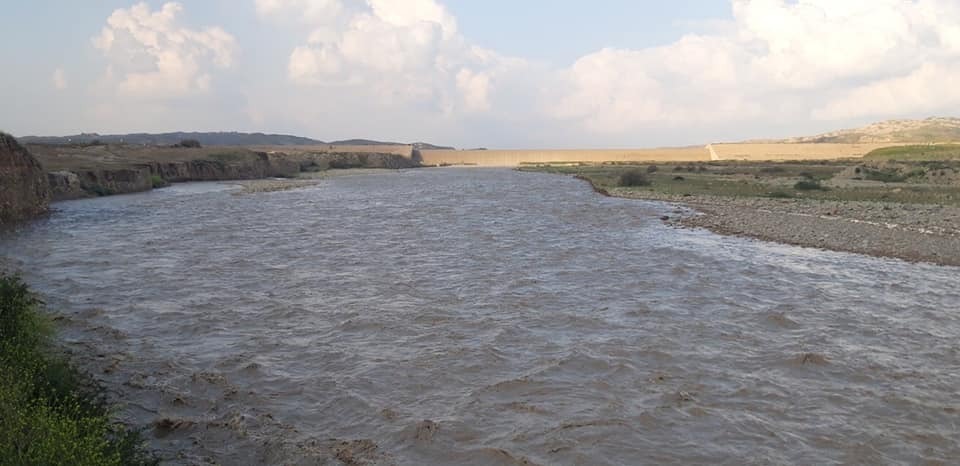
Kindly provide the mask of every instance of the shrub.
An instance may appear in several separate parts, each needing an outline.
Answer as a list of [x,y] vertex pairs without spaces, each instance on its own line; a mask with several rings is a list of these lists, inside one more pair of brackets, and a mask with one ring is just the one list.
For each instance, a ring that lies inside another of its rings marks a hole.
[[898,183],[906,181],[907,177],[902,175],[897,170],[883,170],[865,169],[865,177],[867,180],[876,181],[887,183]]
[[172,147],[185,148],[200,148],[202,147],[199,141],[195,139],[184,139]]
[[48,340],[52,327],[39,310],[40,302],[17,277],[0,275],[0,465],[153,465],[159,462],[143,452],[140,434],[126,429],[111,422],[108,408],[101,395],[102,391],[90,378],[80,373],[52,348]]
[[619,186],[624,187],[635,187],[650,186],[651,183],[645,172],[638,169],[634,169],[623,173],[619,179]]
[[655,173],[659,171],[659,167],[656,165],[649,165],[647,168],[647,173],[651,174]]
[[805,180],[797,182],[794,186],[794,189],[799,190],[825,190],[823,186],[817,181],[813,180]]
[[155,189],[164,187],[169,186],[170,183],[160,176],[158,175],[151,175],[150,179],[152,187]]

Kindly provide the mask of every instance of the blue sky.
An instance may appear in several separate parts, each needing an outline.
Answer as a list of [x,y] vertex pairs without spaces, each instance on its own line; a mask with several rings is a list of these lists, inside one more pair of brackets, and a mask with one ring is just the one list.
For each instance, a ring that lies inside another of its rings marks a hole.
[[425,140],[464,147],[647,147],[808,134],[884,119],[950,115],[960,102],[960,90],[944,77],[960,73],[960,4],[952,0],[677,0],[673,1],[573,0],[290,0],[72,1],[36,0],[5,5],[5,26],[0,33],[0,51],[15,71],[0,74],[0,128],[18,135],[212,130],[263,131],[298,134],[327,140],[358,137],[404,141]]

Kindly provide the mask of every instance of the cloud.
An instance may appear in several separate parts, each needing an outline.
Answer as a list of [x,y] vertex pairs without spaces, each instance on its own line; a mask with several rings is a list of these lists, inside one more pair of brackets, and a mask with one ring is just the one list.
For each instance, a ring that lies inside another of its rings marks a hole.
[[960,100],[960,89],[950,86],[946,78],[960,69],[960,5],[950,0],[732,0],[733,22],[707,33],[690,34],[667,46],[634,50],[606,49],[584,56],[568,69],[559,71],[563,85],[554,91],[555,101],[545,109],[548,116],[575,122],[593,133],[624,133],[648,127],[722,121],[758,122],[785,117],[799,122],[813,119],[842,120],[949,110]]
[[56,90],[60,91],[64,90],[68,88],[68,83],[65,72],[62,68],[57,68],[53,73],[51,79],[53,85]]
[[359,1],[257,0],[257,10],[263,16],[273,17],[289,15],[309,4],[327,14],[310,16],[311,31],[302,43],[293,49],[288,59],[288,78],[303,88],[334,88],[353,93],[357,99],[393,107],[408,105],[421,108],[429,107],[437,114],[449,117],[487,111],[494,108],[495,87],[500,76],[525,66],[525,61],[502,56],[494,52],[470,44],[458,31],[457,21],[443,5],[433,0],[373,0]]
[[255,0],[255,5],[257,13],[263,17],[282,15],[284,14],[297,17],[305,21],[327,21],[337,18],[343,10],[343,6],[340,0]]
[[856,88],[814,110],[813,118],[824,120],[842,120],[869,117],[874,118],[895,117],[905,112],[933,114],[948,108],[956,108],[960,103],[960,90],[953,81],[944,77],[960,75],[960,63],[945,64],[927,63],[905,76],[878,80]]
[[106,86],[111,87],[121,96],[156,99],[180,97],[206,92],[210,89],[213,80],[211,70],[231,68],[236,50],[235,38],[220,27],[213,26],[198,31],[179,25],[178,18],[184,7],[178,3],[165,3],[158,11],[152,11],[147,3],[139,3],[129,8],[115,10],[108,19],[100,34],[92,39],[93,45],[104,54],[108,61],[108,70],[105,74]]
[[960,102],[960,91],[948,78],[960,71],[960,4],[952,0],[730,0],[730,18],[701,19],[686,23],[690,32],[665,45],[641,48],[604,48],[580,57],[567,66],[550,66],[477,46],[461,33],[456,19],[440,0],[254,0],[259,16],[283,24],[299,38],[287,57],[287,79],[294,84],[289,92],[320,104],[336,103],[340,120],[369,125],[374,133],[382,128],[404,127],[447,128],[469,125],[471,132],[491,134],[531,134],[530,141],[558,135],[583,141],[645,141],[654,136],[661,144],[666,134],[685,135],[683,143],[700,142],[704,135],[722,135],[737,127],[745,137],[762,136],[771,128],[807,128],[851,124],[864,120],[952,111]]

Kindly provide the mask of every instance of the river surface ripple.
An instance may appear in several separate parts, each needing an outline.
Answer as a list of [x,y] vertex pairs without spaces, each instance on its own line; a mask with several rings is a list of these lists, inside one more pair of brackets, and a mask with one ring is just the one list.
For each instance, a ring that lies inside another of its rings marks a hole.
[[314,188],[238,197],[224,184],[185,184],[144,194],[59,203],[51,217],[0,237],[0,254],[12,259],[64,323],[65,346],[84,360],[121,404],[121,417],[147,429],[152,443],[169,463],[278,464],[741,464],[946,464],[960,459],[960,269],[792,247],[668,227],[657,219],[676,208],[663,204],[600,197],[579,181],[559,176],[484,169],[429,169],[328,179]]

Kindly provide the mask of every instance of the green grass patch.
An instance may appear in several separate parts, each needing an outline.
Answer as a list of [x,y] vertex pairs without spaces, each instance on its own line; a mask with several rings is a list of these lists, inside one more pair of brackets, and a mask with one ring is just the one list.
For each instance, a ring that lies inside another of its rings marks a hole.
[[866,155],[864,158],[870,160],[922,161],[951,160],[960,160],[960,145],[956,144],[940,144],[936,145],[913,145],[883,148],[875,150]]
[[140,465],[156,465],[159,461],[144,452],[139,434],[111,421],[108,407],[101,394],[102,390],[88,377],[69,364],[64,357],[55,351],[49,341],[54,332],[51,323],[40,311],[40,302],[16,276],[0,275],[0,465],[79,465],[83,466]]
[[[903,184],[847,185],[841,183],[824,190],[823,181],[848,168],[858,166],[859,161],[789,162],[755,162],[724,161],[709,163],[710,169],[702,172],[694,165],[693,171],[689,170],[690,164],[661,164],[658,173],[646,173],[646,164],[594,164],[583,166],[555,166],[521,167],[522,170],[581,176],[590,180],[598,189],[611,190],[615,188],[647,192],[655,198],[669,197],[679,200],[686,196],[701,196],[745,198],[791,198],[833,201],[860,201],[944,205],[960,205],[960,186]],[[620,175],[631,170],[638,170],[644,173],[652,184],[633,188],[620,188]],[[948,171],[953,162],[914,162],[918,177],[920,167],[928,171],[934,166]],[[802,181],[821,185],[819,189],[795,189],[798,178]],[[862,167],[858,176],[866,176]]]
[[155,189],[169,186],[171,184],[159,175],[151,175],[150,180],[153,188]]

